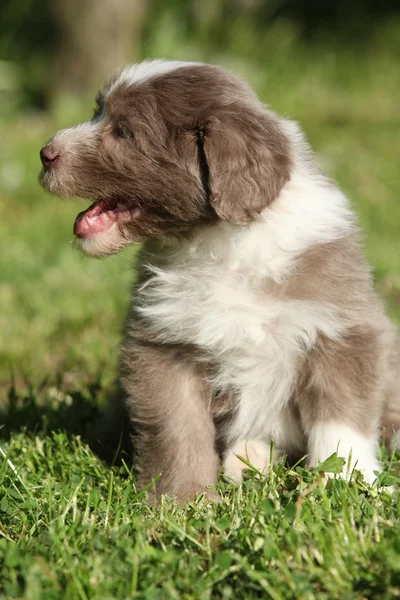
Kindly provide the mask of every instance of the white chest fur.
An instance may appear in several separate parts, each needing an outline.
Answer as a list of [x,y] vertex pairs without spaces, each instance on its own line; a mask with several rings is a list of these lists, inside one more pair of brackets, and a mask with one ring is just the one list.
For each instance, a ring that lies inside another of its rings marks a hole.
[[153,331],[167,341],[197,345],[218,367],[217,375],[212,383],[219,390],[235,389],[240,400],[238,415],[231,432],[232,437],[268,437],[273,434],[276,440],[279,427],[275,416],[279,414],[288,402],[296,374],[296,366],[299,356],[312,346],[319,330],[334,336],[337,332],[331,309],[295,300],[277,300],[269,296],[267,291],[252,287],[246,276],[236,272],[226,272],[224,268],[209,264],[195,266],[186,264],[180,268],[165,269],[155,272],[153,277],[140,294],[141,311],[151,320]]
[[269,282],[279,283],[289,276],[298,256],[307,248],[320,241],[328,241],[347,233],[349,226],[348,213],[342,196],[335,191],[336,197],[341,200],[341,212],[336,204],[323,203],[324,211],[319,203],[311,222],[307,217],[307,209],[311,212],[315,197],[303,197],[303,210],[299,211],[299,193],[293,208],[290,193],[285,192],[262,221],[247,228],[240,228],[224,223],[200,233],[196,240],[173,249],[166,250],[167,259],[163,268],[151,267],[152,276],[141,289],[137,298],[139,309],[149,320],[154,333],[165,341],[192,344],[200,348],[218,367],[217,375],[212,383],[216,389],[235,389],[239,399],[239,409],[229,435],[232,440],[242,437],[247,438],[268,438],[293,437],[293,420],[285,411],[295,379],[299,357],[313,345],[319,331],[333,338],[340,334],[333,307],[289,298],[281,299],[267,292]]

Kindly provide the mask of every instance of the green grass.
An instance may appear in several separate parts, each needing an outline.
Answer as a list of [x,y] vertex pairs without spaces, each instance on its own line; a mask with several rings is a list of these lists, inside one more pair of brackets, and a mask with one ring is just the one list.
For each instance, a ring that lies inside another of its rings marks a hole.
[[[157,509],[145,506],[143,494],[137,492],[129,463],[108,467],[90,449],[86,441],[113,384],[121,322],[128,302],[134,249],[104,261],[90,260],[71,250],[72,222],[80,207],[45,195],[37,183],[39,147],[56,128],[74,123],[78,114],[65,108],[54,115],[16,114],[0,121],[2,140],[0,148],[0,333],[0,386],[3,427],[0,432],[0,598],[236,598],[391,598],[400,596],[400,555],[399,494],[378,494],[360,481],[348,484],[334,479],[325,490],[317,475],[299,466],[293,470],[278,464],[266,479],[251,474],[240,489],[218,482],[223,502],[213,507],[196,502],[181,511],[166,500]],[[323,45],[304,51],[286,30],[272,30],[257,59],[251,32],[242,31],[240,39],[232,32],[232,49],[237,42],[239,50],[216,54],[161,25],[148,49],[149,55],[212,60],[222,63],[242,74],[277,112],[300,120],[324,168],[350,196],[365,234],[367,256],[375,267],[376,281],[393,318],[400,323],[400,175],[398,153],[400,126],[400,73],[394,37],[384,30],[363,53],[345,48],[333,50]],[[385,467],[399,473],[398,462],[385,455]],[[91,104],[78,107],[79,115],[90,115]]]
[[183,509],[177,508],[166,498],[157,509],[146,506],[143,493],[136,490],[130,468],[125,463],[120,467],[106,468],[78,437],[68,438],[64,432],[39,433],[35,435],[17,434],[7,447],[7,457],[0,472],[1,500],[0,552],[3,568],[2,588],[5,598],[177,598],[359,598],[391,598],[400,595],[400,530],[398,521],[399,495],[380,494],[361,483],[349,483],[334,478],[326,490],[317,473],[298,467],[290,469],[279,463],[265,479],[252,472],[240,488],[218,484],[224,500],[217,506],[203,505],[200,499]]

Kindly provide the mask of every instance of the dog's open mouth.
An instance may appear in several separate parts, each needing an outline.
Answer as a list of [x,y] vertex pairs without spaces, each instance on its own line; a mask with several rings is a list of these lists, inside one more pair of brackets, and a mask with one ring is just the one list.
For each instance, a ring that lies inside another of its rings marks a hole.
[[139,206],[129,207],[126,203],[116,198],[100,198],[85,210],[77,215],[74,225],[74,234],[79,238],[89,237],[106,231],[116,224],[132,222],[142,213],[143,209]]

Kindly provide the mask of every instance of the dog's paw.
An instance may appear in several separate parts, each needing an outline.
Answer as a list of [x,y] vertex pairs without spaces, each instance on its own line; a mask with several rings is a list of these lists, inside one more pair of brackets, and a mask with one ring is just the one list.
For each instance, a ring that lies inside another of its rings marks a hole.
[[240,440],[228,449],[223,464],[224,476],[240,484],[244,470],[249,468],[248,462],[259,472],[265,474],[271,463],[279,459],[284,454],[275,448],[271,456],[271,448],[269,444],[259,440]]

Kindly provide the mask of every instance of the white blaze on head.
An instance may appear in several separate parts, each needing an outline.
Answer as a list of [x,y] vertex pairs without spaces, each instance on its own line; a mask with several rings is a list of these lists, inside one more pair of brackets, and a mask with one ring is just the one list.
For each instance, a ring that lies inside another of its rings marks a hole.
[[124,83],[133,84],[140,83],[157,76],[169,73],[182,67],[200,66],[204,63],[196,62],[174,61],[157,59],[159,60],[145,61],[141,63],[128,66],[122,70],[113,83],[107,93],[110,94],[120,85]]

